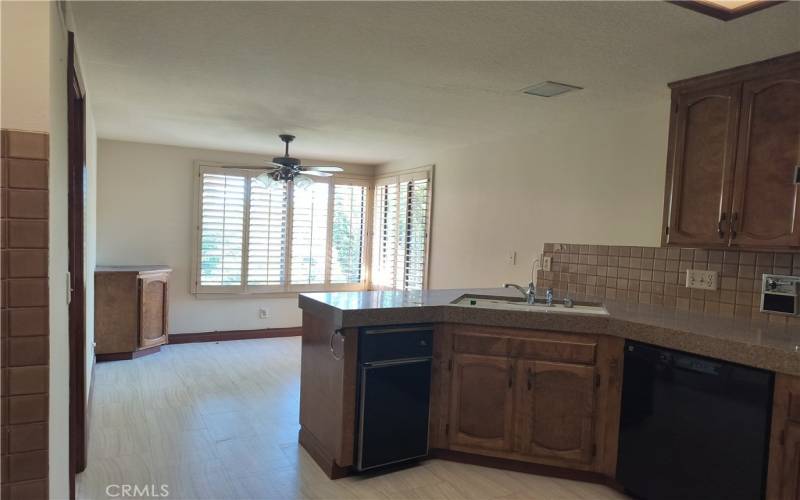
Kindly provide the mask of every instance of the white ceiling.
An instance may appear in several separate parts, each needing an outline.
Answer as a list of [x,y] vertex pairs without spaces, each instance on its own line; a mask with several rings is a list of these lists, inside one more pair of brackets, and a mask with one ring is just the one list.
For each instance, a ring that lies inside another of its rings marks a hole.
[[[426,150],[454,147],[508,135],[517,135],[584,112],[618,108],[634,109],[656,99],[667,100],[666,82],[800,50],[800,2],[788,2],[727,23],[662,1],[636,2],[241,2],[71,2],[83,69],[100,137],[267,154],[279,153],[278,132],[298,134],[292,153],[302,157],[373,163],[407,157]],[[586,87],[581,91],[549,99],[522,95],[519,90],[545,79]]]

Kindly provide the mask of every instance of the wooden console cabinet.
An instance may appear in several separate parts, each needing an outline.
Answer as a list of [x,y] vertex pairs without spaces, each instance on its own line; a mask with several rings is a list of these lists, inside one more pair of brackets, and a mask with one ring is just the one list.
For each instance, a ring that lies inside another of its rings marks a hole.
[[762,249],[800,249],[800,112],[800,51],[774,59],[672,83],[672,108],[669,137],[663,242],[670,245],[691,246],[729,246]]
[[160,350],[159,346],[167,342],[168,290],[168,279],[172,269],[164,266],[125,266],[123,267],[97,267],[95,275],[95,351],[98,361],[130,359]]

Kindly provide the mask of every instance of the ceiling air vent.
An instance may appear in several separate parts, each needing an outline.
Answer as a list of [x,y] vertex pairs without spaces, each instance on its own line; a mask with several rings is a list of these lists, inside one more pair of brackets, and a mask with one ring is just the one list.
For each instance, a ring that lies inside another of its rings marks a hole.
[[581,90],[582,87],[575,86],[557,82],[549,81],[545,81],[523,89],[522,92],[526,94],[544,97],[551,97],[566,93],[567,92],[575,90]]

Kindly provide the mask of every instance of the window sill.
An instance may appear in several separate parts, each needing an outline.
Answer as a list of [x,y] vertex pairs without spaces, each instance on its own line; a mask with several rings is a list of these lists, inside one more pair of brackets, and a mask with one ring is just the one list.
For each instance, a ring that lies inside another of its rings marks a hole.
[[295,292],[251,292],[233,293],[229,292],[225,293],[203,292],[204,293],[194,292],[191,294],[198,300],[231,300],[254,299],[262,299],[266,298],[270,299],[291,298],[297,298],[300,293],[307,293],[294,291]]
[[355,289],[322,289],[293,291],[259,292],[199,292],[193,291],[192,294],[196,300],[232,300],[255,299],[269,299],[296,298],[303,293],[327,293],[368,291],[368,287]]

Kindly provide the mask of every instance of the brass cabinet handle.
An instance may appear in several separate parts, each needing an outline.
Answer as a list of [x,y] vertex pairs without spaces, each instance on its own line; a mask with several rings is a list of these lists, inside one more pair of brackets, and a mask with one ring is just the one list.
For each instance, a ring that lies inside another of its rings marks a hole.
[[738,220],[738,213],[734,212],[731,217],[730,222],[730,231],[731,239],[735,239],[737,237],[736,224]]
[[720,217],[717,227],[717,232],[720,239],[724,239],[725,235],[725,231],[723,229],[723,224],[726,220],[727,216],[725,212],[723,212]]

